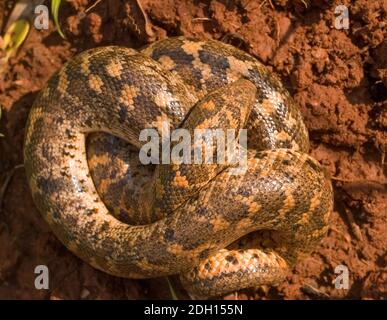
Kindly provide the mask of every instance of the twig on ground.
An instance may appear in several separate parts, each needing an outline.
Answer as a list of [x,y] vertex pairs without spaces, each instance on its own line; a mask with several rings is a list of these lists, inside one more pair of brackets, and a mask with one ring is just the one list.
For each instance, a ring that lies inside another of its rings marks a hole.
[[313,296],[317,298],[324,299],[329,299],[330,297],[329,295],[321,291],[309,284],[308,284],[301,286],[301,290],[306,294]]
[[352,213],[348,208],[344,207],[344,213],[345,213],[350,227],[353,234],[358,241],[362,241],[363,239],[363,237],[360,228],[357,223],[356,223]]
[[192,21],[195,22],[206,21],[210,21],[213,19],[206,17],[196,17],[198,18],[193,18]]
[[173,287],[169,278],[170,277],[166,277],[166,282],[167,280],[168,285],[171,295],[172,299],[175,300],[179,300],[177,295]]
[[86,9],[85,10],[84,12],[87,13],[99,4],[102,0],[96,0],[95,2]]
[[271,0],[264,0],[260,5],[259,7],[261,8],[266,2],[269,2],[271,8],[274,10],[275,8]]

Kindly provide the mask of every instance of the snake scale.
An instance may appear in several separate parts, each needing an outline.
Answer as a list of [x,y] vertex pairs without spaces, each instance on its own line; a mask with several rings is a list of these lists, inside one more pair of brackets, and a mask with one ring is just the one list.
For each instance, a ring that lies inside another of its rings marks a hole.
[[[331,180],[318,162],[307,154],[309,147],[308,134],[298,107],[277,78],[252,56],[230,45],[213,40],[206,41],[177,37],[158,41],[139,51],[117,46],[100,47],[84,51],[66,63],[49,81],[39,94],[30,112],[26,130],[24,152],[26,173],[34,201],[55,234],[68,249],[96,268],[116,276],[131,278],[147,278],[178,274],[187,290],[198,296],[215,296],[238,289],[266,284],[277,284],[285,278],[287,272],[301,256],[308,254],[321,240],[327,232],[333,203]],[[248,136],[247,170],[244,174],[230,175],[225,165],[209,164],[142,165],[138,160],[140,130],[153,127],[160,132],[161,122],[169,120],[171,129],[183,127],[191,131],[196,128],[247,128]],[[280,235],[272,248],[249,247],[241,249],[230,247],[235,241],[256,230],[270,230]]]

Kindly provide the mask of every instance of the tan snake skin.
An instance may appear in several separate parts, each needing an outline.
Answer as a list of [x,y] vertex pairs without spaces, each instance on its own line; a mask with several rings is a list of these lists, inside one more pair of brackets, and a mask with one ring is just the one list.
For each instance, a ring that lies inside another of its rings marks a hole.
[[[298,108],[277,78],[253,57],[229,45],[215,41],[202,41],[179,37],[156,42],[141,51],[119,47],[104,47],[88,50],[68,61],[39,94],[31,110],[27,126],[24,151],[26,172],[35,203],[58,238],[75,254],[96,268],[120,277],[143,278],[180,274],[184,287],[197,296],[213,296],[251,286],[279,283],[301,255],[307,254],[318,244],[327,232],[333,200],[330,180],[317,161],[307,154],[309,147],[307,131]],[[233,129],[248,128],[248,168],[243,175],[230,175],[226,165],[186,165],[140,165],[137,152],[143,143],[139,141],[140,130],[153,127],[161,132],[161,122],[169,119],[172,128],[208,128]],[[233,242],[256,230],[272,230],[280,235],[281,240],[272,248],[227,249]]]

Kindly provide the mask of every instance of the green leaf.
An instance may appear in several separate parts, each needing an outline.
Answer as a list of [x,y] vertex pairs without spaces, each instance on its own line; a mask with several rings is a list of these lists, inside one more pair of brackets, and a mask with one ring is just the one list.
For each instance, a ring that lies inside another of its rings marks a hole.
[[6,54],[6,60],[17,50],[27,37],[30,27],[30,25],[28,21],[24,19],[19,19],[11,24],[4,35],[3,42],[0,49],[4,50]]
[[51,3],[51,12],[53,16],[55,25],[56,25],[59,35],[64,39],[65,39],[65,36],[62,31],[60,25],[58,17],[60,5],[61,5],[61,0],[52,0]]

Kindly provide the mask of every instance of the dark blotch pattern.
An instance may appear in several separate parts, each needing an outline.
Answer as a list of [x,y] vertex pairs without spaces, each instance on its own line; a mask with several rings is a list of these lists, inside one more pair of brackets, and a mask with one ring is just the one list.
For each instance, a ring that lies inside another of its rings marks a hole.
[[[332,206],[332,189],[329,181],[317,163],[305,154],[309,146],[308,135],[299,110],[279,81],[251,56],[231,46],[219,42],[171,38],[152,44],[140,52],[128,48],[116,47],[95,48],[77,55],[53,76],[32,107],[27,125],[24,152],[26,173],[36,205],[58,238],[72,251],[95,267],[113,275],[131,278],[144,278],[180,274],[184,284],[191,292],[206,295],[221,294],[253,285],[272,284],[282,281],[287,269],[295,264],[299,256],[309,253],[325,235]],[[249,155],[246,171],[239,175],[229,175],[227,164],[210,167],[184,165],[154,168],[141,166],[138,161],[139,133],[150,125],[158,127],[160,119],[170,119],[172,128],[187,125],[189,131],[204,125],[224,129],[231,127],[248,129],[249,148],[256,152]],[[232,251],[225,248],[248,233],[268,229],[283,233],[283,242],[270,254],[258,248],[250,259],[244,259],[246,251]],[[86,150],[85,141],[90,132],[102,132],[123,138],[132,149],[123,157],[121,140],[110,136],[102,149]],[[89,158],[95,156],[102,162],[107,152],[113,160],[111,169],[98,161],[90,168],[86,160],[86,152]],[[114,199],[119,193],[118,203],[126,208],[109,204],[101,199]],[[119,68],[119,74],[112,68],[115,63]],[[285,138],[279,140],[278,133],[284,133]],[[92,177],[98,176],[99,181],[94,184]],[[213,260],[223,254],[224,260]]]

